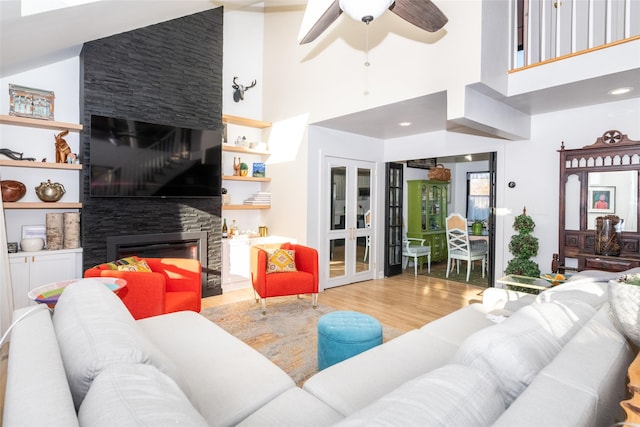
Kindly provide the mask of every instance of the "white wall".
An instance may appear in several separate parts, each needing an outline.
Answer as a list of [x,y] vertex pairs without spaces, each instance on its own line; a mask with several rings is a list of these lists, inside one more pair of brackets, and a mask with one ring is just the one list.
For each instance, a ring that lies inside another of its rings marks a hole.
[[[388,12],[369,26],[369,67],[365,67],[366,27],[343,15],[314,42],[301,46],[296,42],[305,6],[278,9],[276,13],[265,13],[264,78],[264,120],[275,122],[304,116],[308,124],[422,95],[448,90],[448,111],[461,116],[464,112],[464,86],[480,79],[480,36],[481,2],[470,0],[442,2],[438,5],[449,19],[444,31],[433,34],[420,30]],[[275,169],[279,177],[274,176],[270,187],[274,202],[266,217],[271,231],[277,234],[290,235],[302,242],[315,243],[321,230],[318,222],[317,179],[322,155],[332,151],[356,158],[383,157],[382,143],[360,145],[361,137],[344,135],[338,137],[320,130],[304,134],[297,149],[305,151],[309,143],[308,156]],[[299,184],[305,184],[304,192],[293,192],[288,186]],[[285,201],[276,203],[276,198]]]
[[464,97],[464,85],[480,80],[480,40],[481,2],[472,0],[440,1],[438,5],[449,19],[442,32],[428,33],[402,20],[392,13],[386,13],[369,25],[370,67],[365,67],[366,31],[364,24],[353,21],[344,14],[314,42],[300,46],[296,41],[303,14],[303,7],[286,12],[266,14],[265,33],[269,35],[265,45],[265,78],[269,83],[265,88],[265,114],[269,121],[304,113],[309,113],[311,123],[423,95],[450,90],[449,109],[462,114],[464,105],[459,103]]
[[[54,105],[55,109],[54,116],[55,121],[74,123],[79,123],[79,58],[76,57],[17,74],[7,76],[0,79],[0,88],[7,90],[0,98],[0,114],[9,114],[8,84],[13,84],[40,89],[54,91],[55,95]],[[52,129],[39,129],[23,126],[1,125],[0,130],[0,147],[24,153],[24,157],[34,157],[39,161],[46,157],[48,162],[55,163],[55,140],[54,135],[60,132]],[[75,171],[40,169],[0,168],[0,180],[14,179],[23,182],[27,188],[27,193],[20,202],[40,202],[35,193],[35,187],[47,179],[63,184],[67,192],[61,201],[79,201],[79,173]],[[19,242],[21,238],[21,225],[45,225],[45,213],[57,211],[39,209],[33,210],[14,209],[5,211],[7,227],[7,237],[9,242]],[[79,153],[79,132],[70,132],[65,138],[73,153]]]
[[[263,63],[264,15],[260,9],[254,11],[250,10],[230,11],[224,13],[223,50],[223,72],[222,76],[223,100],[223,113],[225,114],[261,120],[263,119],[263,92],[265,84],[263,73]],[[235,103],[233,96],[234,90],[232,86],[234,77],[238,77],[238,82],[246,86],[250,85],[253,80],[257,81],[256,86],[246,91],[244,100]]]
[[[549,271],[553,252],[558,252],[558,200],[559,176],[558,151],[563,140],[566,148],[579,148],[591,144],[607,130],[616,129],[628,135],[632,139],[640,139],[640,100],[636,99],[539,115],[532,118],[532,139],[524,141],[511,141],[444,132],[437,132],[385,141],[385,161],[399,161],[409,159],[497,151],[497,195],[496,246],[496,278],[501,276],[507,263],[512,257],[508,250],[508,242],[514,233],[512,226],[514,217],[522,213],[522,208],[527,207],[527,214],[532,216],[536,224],[534,235],[540,240],[540,249],[536,259],[542,271]],[[512,189],[507,186],[508,181],[516,181],[516,187]],[[454,194],[459,194],[455,188]]]
[[[372,194],[378,195],[377,200],[371,199],[373,205],[371,206],[373,222],[372,228],[377,231],[378,241],[382,242],[384,226],[384,185],[383,140],[352,134],[315,126],[309,126],[309,161],[307,166],[308,184],[305,191],[309,206],[305,220],[307,231],[305,238],[310,246],[321,248],[326,238],[326,229],[322,227],[321,219],[331,207],[323,204],[322,183],[329,179],[324,175],[323,160],[328,156],[375,162],[378,166],[372,178]],[[378,275],[383,274],[380,268],[383,264],[382,251],[374,251]],[[304,193],[299,193],[301,197],[289,197],[290,200],[297,199],[305,199]]]

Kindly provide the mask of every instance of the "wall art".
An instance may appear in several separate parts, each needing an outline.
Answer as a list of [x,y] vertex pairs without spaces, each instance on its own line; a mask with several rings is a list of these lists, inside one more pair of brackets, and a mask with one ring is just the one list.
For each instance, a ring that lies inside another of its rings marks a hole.
[[10,104],[9,114],[15,116],[49,120],[54,120],[54,100],[55,96],[53,91],[48,91],[9,84]]

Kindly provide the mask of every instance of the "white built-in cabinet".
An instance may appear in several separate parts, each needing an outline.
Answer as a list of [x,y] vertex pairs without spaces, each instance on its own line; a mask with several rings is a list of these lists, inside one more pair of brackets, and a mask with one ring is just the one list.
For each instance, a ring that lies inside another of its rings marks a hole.
[[77,278],[82,276],[82,249],[64,249],[55,251],[21,252],[9,254],[9,258],[15,310],[35,303],[27,297],[28,292],[38,287],[49,283]]
[[266,237],[246,238],[238,238],[224,239],[222,243],[222,284],[223,292],[226,292],[242,288],[251,287],[250,252],[251,246],[267,245],[287,242],[296,243],[295,239],[288,238],[280,236],[270,236]]
[[[69,164],[55,163],[54,134],[60,131],[80,132],[84,126],[79,124],[4,115],[0,115],[0,125],[11,127],[10,131],[4,132],[0,147],[24,152],[24,157],[34,157],[37,161],[12,160],[0,154],[0,179],[5,180],[16,180],[24,183],[27,188],[27,194],[18,202],[3,202],[8,240],[19,242],[23,225],[45,225],[47,212],[78,212],[82,207],[79,192],[79,173],[82,169],[82,164]],[[82,277],[82,248],[77,249],[45,250],[34,252],[24,252],[10,253],[9,257],[15,308],[25,307],[31,303],[27,295],[30,290],[49,283]],[[35,195],[35,186],[48,180],[62,184],[67,192],[61,201],[50,203],[41,202]],[[48,161],[40,161],[44,157]]]

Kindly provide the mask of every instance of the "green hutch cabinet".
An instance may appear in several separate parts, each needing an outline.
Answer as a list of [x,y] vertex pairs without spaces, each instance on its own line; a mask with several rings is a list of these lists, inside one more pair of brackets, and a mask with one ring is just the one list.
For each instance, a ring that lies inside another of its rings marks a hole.
[[407,237],[425,239],[425,245],[431,246],[431,261],[441,261],[447,259],[446,220],[448,214],[447,199],[448,183],[440,181],[418,180],[409,180],[408,185],[408,216]]

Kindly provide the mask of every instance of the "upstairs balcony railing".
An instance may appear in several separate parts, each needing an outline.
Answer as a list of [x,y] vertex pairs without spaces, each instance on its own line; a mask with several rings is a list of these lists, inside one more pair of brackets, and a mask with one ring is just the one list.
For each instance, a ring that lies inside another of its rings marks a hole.
[[512,0],[511,9],[511,18],[513,24],[511,66],[511,70],[529,67],[640,38],[640,0]]

